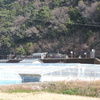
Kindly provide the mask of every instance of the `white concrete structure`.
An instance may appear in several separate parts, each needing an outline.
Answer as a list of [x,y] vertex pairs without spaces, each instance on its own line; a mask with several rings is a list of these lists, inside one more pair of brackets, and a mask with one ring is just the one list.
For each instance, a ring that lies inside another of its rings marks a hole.
[[90,53],[90,58],[95,58],[95,49],[92,49]]
[[33,54],[33,58],[44,59],[46,57],[47,53],[48,52],[45,52],[41,53],[35,53]]

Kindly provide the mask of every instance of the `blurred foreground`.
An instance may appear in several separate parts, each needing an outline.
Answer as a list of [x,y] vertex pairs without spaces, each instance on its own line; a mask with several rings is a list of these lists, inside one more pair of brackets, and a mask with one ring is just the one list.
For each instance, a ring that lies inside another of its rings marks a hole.
[[39,93],[9,93],[11,94],[7,93],[0,93],[0,100],[100,100],[100,98],[94,98],[88,97],[76,96],[68,95],[60,94],[48,93],[43,92]]

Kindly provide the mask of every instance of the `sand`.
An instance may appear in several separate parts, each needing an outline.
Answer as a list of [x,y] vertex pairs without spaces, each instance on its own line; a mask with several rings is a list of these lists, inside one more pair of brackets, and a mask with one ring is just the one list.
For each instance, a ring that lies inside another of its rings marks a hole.
[[36,92],[28,93],[2,93],[1,91],[0,96],[0,100],[100,100],[100,98],[87,97],[79,96],[68,95],[60,94],[50,93],[44,92],[40,92],[34,93]]

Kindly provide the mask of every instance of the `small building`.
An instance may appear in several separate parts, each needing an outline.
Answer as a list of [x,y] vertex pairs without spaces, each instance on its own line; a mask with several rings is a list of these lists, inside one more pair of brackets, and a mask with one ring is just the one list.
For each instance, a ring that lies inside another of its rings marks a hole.
[[47,53],[48,52],[45,52],[41,53],[35,53],[33,54],[33,58],[44,59],[46,57]]
[[41,60],[37,59],[25,59],[19,62],[20,63],[43,63]]

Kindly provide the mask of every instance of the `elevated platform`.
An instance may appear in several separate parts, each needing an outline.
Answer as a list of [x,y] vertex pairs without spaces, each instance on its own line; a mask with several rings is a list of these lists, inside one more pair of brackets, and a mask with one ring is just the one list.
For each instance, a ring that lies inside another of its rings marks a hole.
[[[100,64],[100,59],[96,58],[74,58],[64,59],[60,58],[62,59],[57,58],[53,58],[51,59],[39,59],[44,63],[77,63],[90,64]],[[22,60],[21,59],[18,59],[14,60],[7,60],[5,61],[1,60],[0,63],[18,63]]]
[[45,63],[78,63],[91,64],[100,64],[100,60],[96,58],[79,58],[81,59],[77,58],[72,58],[68,59],[43,59],[42,61]]
[[9,60],[5,63],[18,63],[22,60],[17,59],[15,60],[11,59],[13,60]]

